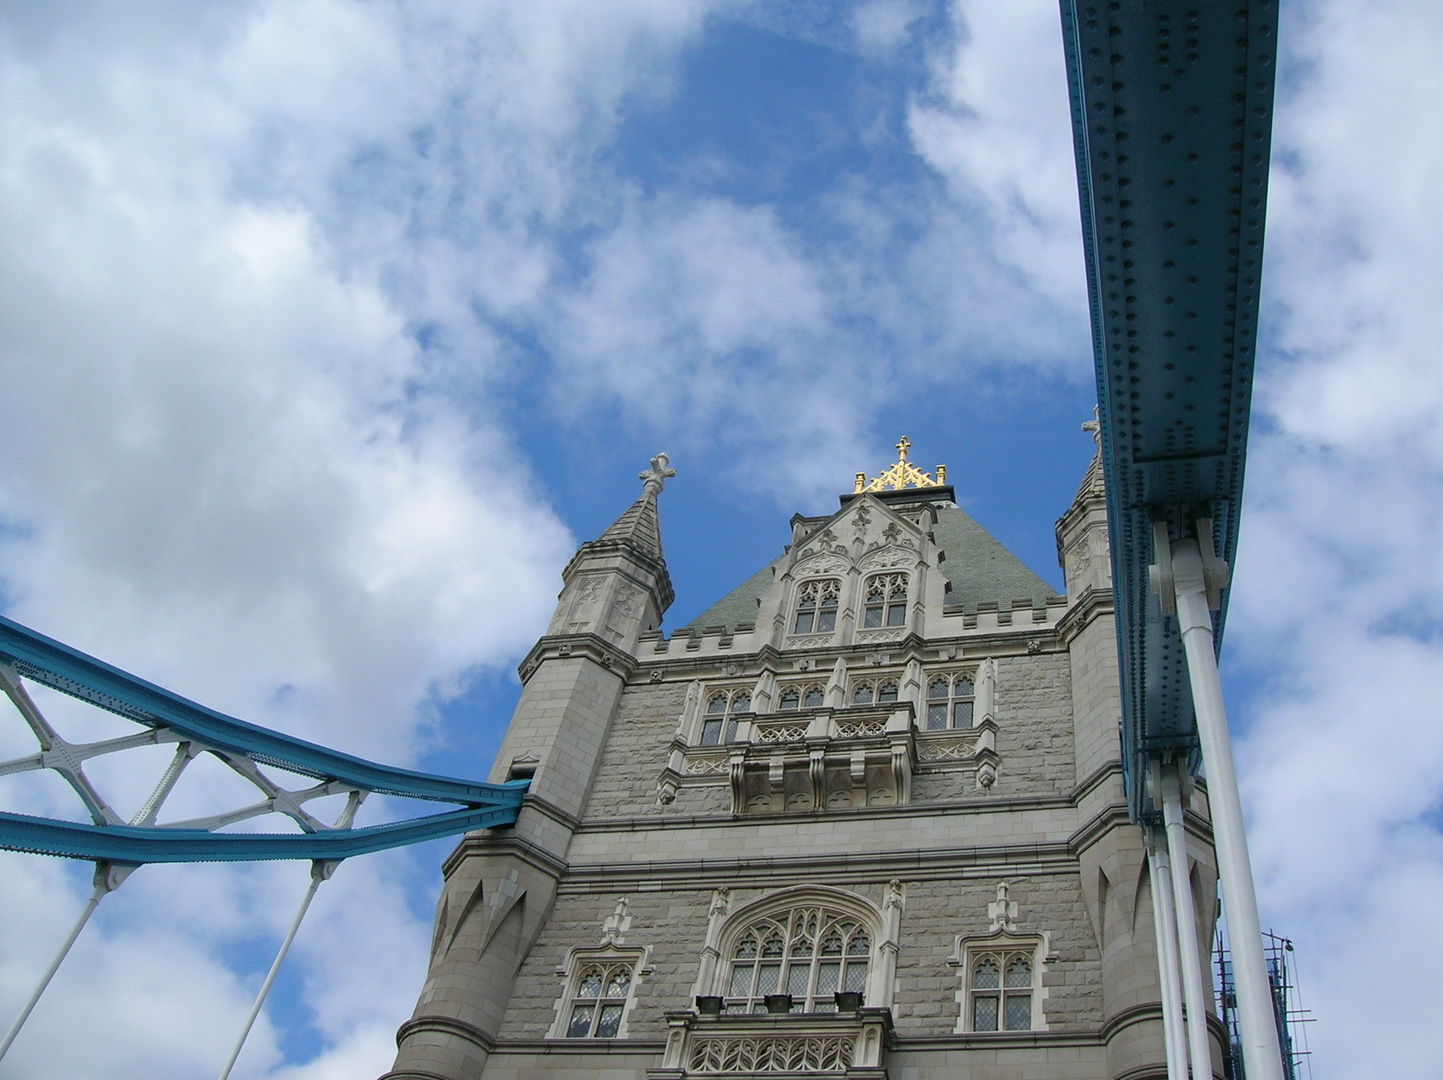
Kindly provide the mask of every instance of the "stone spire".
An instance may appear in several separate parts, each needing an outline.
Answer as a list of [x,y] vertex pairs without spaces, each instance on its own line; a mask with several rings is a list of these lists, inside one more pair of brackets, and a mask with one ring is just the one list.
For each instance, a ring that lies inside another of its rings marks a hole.
[[594,633],[626,651],[632,651],[641,632],[655,629],[675,596],[663,556],[657,501],[667,479],[676,475],[665,452],[652,457],[649,469],[640,473],[644,492],[596,540],[583,543],[562,574],[565,584],[549,631],[550,635]]
[[1094,408],[1093,418],[1080,426],[1092,435],[1095,451],[1072,504],[1056,525],[1059,561],[1064,571],[1069,601],[1074,601],[1090,589],[1108,592],[1111,588],[1111,573],[1106,514],[1104,471],[1101,453],[1101,432],[1098,410]]
[[661,541],[657,503],[657,497],[664,488],[665,480],[676,475],[676,470],[669,467],[669,454],[662,452],[652,458],[649,469],[638,474],[643,483],[643,494],[593,543],[598,544],[626,544],[643,554],[658,560],[664,560]]

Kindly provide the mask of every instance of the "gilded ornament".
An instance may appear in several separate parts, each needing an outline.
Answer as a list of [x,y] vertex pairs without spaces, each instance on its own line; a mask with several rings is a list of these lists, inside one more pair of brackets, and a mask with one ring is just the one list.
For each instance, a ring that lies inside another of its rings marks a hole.
[[919,488],[930,488],[944,486],[946,482],[946,465],[936,466],[936,479],[907,460],[909,450],[912,444],[905,434],[895,446],[898,452],[898,460],[874,479],[867,483],[865,472],[855,474],[855,491],[859,493],[889,490],[900,490],[908,487]]

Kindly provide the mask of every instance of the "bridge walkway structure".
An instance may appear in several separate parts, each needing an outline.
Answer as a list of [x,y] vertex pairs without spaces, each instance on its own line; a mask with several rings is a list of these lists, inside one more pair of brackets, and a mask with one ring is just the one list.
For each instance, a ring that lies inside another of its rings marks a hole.
[[[1234,970],[1248,1080],[1281,1078],[1282,1069],[1227,724],[1217,670],[1238,534],[1255,364],[1277,52],[1277,0],[1060,0],[1094,349],[1122,687],[1122,768],[1131,817],[1150,832],[1149,850],[1171,847],[1171,865],[1180,883],[1188,880],[1181,803],[1192,777],[1205,770]],[[1186,1026],[1163,978],[1171,1080],[1211,1075],[1203,1024]],[[1193,1017],[1204,1004],[1196,948],[1159,957],[1164,972],[1171,963]],[[1171,948],[1195,936],[1187,890],[1162,883],[1179,916]]]

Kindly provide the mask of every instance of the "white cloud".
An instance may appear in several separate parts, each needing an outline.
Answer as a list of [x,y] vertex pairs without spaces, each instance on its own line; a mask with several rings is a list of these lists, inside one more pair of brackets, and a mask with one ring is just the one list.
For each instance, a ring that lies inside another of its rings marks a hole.
[[[736,446],[738,483],[798,498],[847,474],[892,386],[959,388],[1022,370],[1050,378],[1085,378],[1089,345],[1056,4],[956,4],[950,38],[929,42],[931,84],[911,102],[903,137],[940,180],[932,189],[845,175],[800,213],[700,190],[639,191],[605,153],[635,102],[664,103],[709,12],[699,3],[368,4],[314,0],[296,4],[167,5],[73,16],[37,4],[0,11],[0,355],[11,404],[0,437],[0,571],[12,615],[216,706],[349,749],[399,762],[424,745],[431,707],[478,665],[504,666],[540,629],[571,541],[510,451],[497,380],[515,378],[507,331],[537,333],[554,355],[557,411],[624,402],[629,416],[697,447]],[[1443,959],[1427,906],[1443,873],[1436,826],[1443,749],[1428,710],[1440,666],[1440,319],[1439,100],[1443,31],[1435,5],[1331,2],[1289,15],[1266,282],[1272,320],[1228,650],[1264,673],[1240,747],[1266,918],[1298,938],[1319,1077],[1424,1073],[1439,1049],[1420,1033],[1439,998],[1424,976]],[[305,884],[298,867],[142,871],[108,901],[14,1053],[17,1076],[188,1076],[217,1067],[260,976],[235,973],[234,953],[269,954]],[[309,1065],[286,1062],[276,1030],[258,1027],[242,1070],[304,1080],[384,1070],[395,1025],[413,1002],[429,922],[397,890],[398,862],[347,865],[322,891],[292,958],[325,1050]],[[1,895],[0,1011],[19,1003],[86,891],[54,863],[6,856]],[[847,45],[880,62],[917,30],[914,5],[878,0],[844,15]],[[66,792],[5,788],[59,804]],[[780,455],[798,463],[785,479],[768,465]],[[66,1040],[78,1014],[95,1037]]]
[[909,112],[909,127],[919,153],[946,178],[958,202],[980,211],[995,231],[991,254],[1018,274],[1036,293],[1061,308],[1072,321],[1086,321],[1079,214],[1059,16],[1054,3],[1009,4],[959,3],[954,6],[956,47],[935,53],[932,94],[914,103]]
[[909,38],[912,25],[924,16],[927,10],[916,0],[869,0],[853,8],[851,17],[858,48],[865,55],[882,56],[905,44]]
[[[696,26],[696,9],[672,4],[370,5],[315,0],[306,4],[166,5],[89,19],[10,7],[0,18],[0,360],[11,401],[0,437],[0,568],[10,615],[216,707],[358,753],[404,764],[424,745],[435,702],[454,694],[475,666],[507,667],[544,624],[572,538],[542,502],[486,399],[497,364],[494,331],[480,316],[532,303],[551,271],[554,239],[536,225],[585,210],[584,167],[627,94],[663,89],[665,49]],[[104,904],[5,1064],[14,1076],[192,1076],[217,1070],[260,979],[236,974],[237,957],[268,960],[304,887],[304,867],[144,868]],[[395,1026],[415,1001],[430,921],[399,893],[397,863],[375,858],[343,869],[322,891],[290,961],[327,1050],[295,1077],[387,1068]],[[17,1009],[89,888],[52,862],[9,855],[0,882],[0,1013]],[[268,1075],[286,1064],[277,1032],[262,1018],[239,1074]],[[134,802],[146,779],[116,770],[117,802]],[[462,413],[451,393],[459,384],[478,406]],[[36,790],[9,783],[6,803]],[[57,718],[82,723],[63,703]]]

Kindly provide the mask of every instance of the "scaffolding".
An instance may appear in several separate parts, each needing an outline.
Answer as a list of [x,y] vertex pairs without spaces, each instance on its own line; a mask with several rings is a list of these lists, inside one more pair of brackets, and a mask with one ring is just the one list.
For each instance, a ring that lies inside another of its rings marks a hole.
[[[1292,941],[1269,930],[1262,935],[1273,1008],[1286,1080],[1312,1080],[1311,1052],[1307,1045],[1306,1026],[1314,1021],[1310,1010],[1303,1007],[1298,983],[1296,957]],[[1220,993],[1221,1019],[1228,1035],[1224,1057],[1225,1080],[1246,1080],[1236,996],[1230,951],[1223,933],[1218,931],[1215,955]]]

